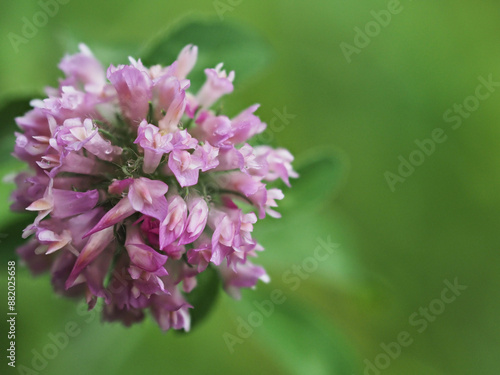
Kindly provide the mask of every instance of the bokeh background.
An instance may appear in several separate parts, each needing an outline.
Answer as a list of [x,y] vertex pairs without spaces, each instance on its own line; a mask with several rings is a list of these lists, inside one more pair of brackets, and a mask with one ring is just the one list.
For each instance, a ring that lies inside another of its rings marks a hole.
[[[229,114],[256,102],[263,104],[258,114],[268,123],[285,110],[291,116],[267,134],[271,143],[286,147],[296,155],[296,166],[302,176],[285,195],[282,220],[267,219],[255,228],[255,235],[267,249],[258,260],[267,268],[273,282],[243,294],[243,301],[235,301],[221,293],[211,314],[190,334],[161,333],[151,320],[128,329],[115,324],[102,324],[97,317],[77,311],[77,303],[53,295],[48,276],[34,278],[18,264],[17,273],[17,370],[11,371],[3,355],[0,373],[81,374],[337,374],[421,374],[425,375],[498,374],[500,370],[499,278],[500,168],[500,93],[495,90],[464,117],[462,126],[455,131],[442,115],[474,93],[481,77],[500,81],[500,4],[494,1],[428,2],[401,0],[398,13],[370,39],[369,44],[346,59],[340,43],[354,44],[356,26],[363,30],[375,18],[371,12],[387,9],[391,1],[299,0],[97,1],[68,1],[16,52],[9,39],[9,32],[22,35],[23,17],[32,18],[41,8],[37,1],[2,0],[0,4],[0,97],[4,105],[9,98],[38,95],[45,86],[57,84],[57,64],[65,52],[76,52],[77,41],[85,42],[104,62],[122,63],[128,54],[138,57],[159,34],[171,32],[190,19],[210,18],[215,28],[243,27],[258,43],[243,42],[224,49],[225,33],[206,36],[221,39],[220,60],[229,63],[258,57],[250,72],[237,72],[236,91],[223,102]],[[0,214],[2,309],[7,306],[6,268],[20,234],[15,226],[19,216],[9,213],[8,198],[14,186],[4,181],[1,188],[2,206]],[[430,138],[435,128],[442,128],[447,137],[407,178],[390,189],[384,173],[398,173],[399,155],[406,159],[417,147],[415,141]],[[249,337],[234,345],[232,354],[224,340],[224,333],[237,334],[239,318],[246,320],[256,308],[253,303],[268,299],[274,289],[282,290],[287,300],[255,327]],[[31,372],[18,366],[33,368],[32,359],[52,342],[49,335],[64,331],[67,322],[76,322],[81,332],[48,361],[42,371]],[[446,284],[455,280],[468,288],[442,311],[429,316],[426,328],[420,333],[410,319],[439,298]],[[336,251],[293,286],[284,276],[313,255],[320,239],[338,243]],[[0,171],[3,177],[21,168],[8,154],[13,147],[12,122],[3,116]],[[401,332],[408,332],[413,342],[385,365],[382,345],[396,341]],[[7,325],[2,322],[0,343],[7,348]],[[376,363],[377,355],[384,369],[367,369],[367,362]]]

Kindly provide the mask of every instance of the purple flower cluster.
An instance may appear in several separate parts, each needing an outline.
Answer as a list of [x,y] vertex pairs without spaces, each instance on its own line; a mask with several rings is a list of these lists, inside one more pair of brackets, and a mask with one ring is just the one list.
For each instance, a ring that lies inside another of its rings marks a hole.
[[130,58],[130,65],[109,66],[107,73],[85,45],[81,45],[79,53],[64,57],[59,66],[65,75],[58,88],[47,88],[47,99],[31,101],[33,109],[15,120],[22,131],[16,134],[15,156],[30,165],[30,172],[22,172],[16,178],[13,209],[35,211],[38,215],[24,231],[23,238],[31,238],[17,252],[35,274],[50,270],[55,291],[66,296],[84,296],[91,310],[99,298],[103,299],[103,318],[108,321],[119,320],[128,325],[143,319],[145,310],[149,308],[162,330],[191,328],[189,294],[196,286],[197,275],[209,267],[216,269],[227,292],[236,298],[240,297],[240,288],[254,287],[259,279],[268,282],[266,271],[248,260],[263,249],[252,237],[253,224],[267,215],[280,217],[274,209],[283,195],[280,189],[266,187],[267,182],[281,179],[289,186],[289,177],[298,177],[291,165],[293,157],[287,150],[261,146],[253,147],[246,142],[254,135],[263,132],[267,126],[254,114],[259,105],[252,106],[231,119],[210,109],[222,96],[233,91],[234,72],[226,73],[220,64],[214,69],[206,69],[206,82],[196,94],[189,92],[190,81],[186,78],[197,60],[197,46],[188,45],[180,53],[176,61],[166,68],[158,65],[147,68],[139,61]]

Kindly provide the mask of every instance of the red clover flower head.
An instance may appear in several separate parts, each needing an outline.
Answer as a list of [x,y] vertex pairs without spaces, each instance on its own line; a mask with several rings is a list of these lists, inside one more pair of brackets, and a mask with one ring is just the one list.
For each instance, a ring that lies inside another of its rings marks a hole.
[[221,64],[206,70],[206,82],[197,93],[189,93],[190,81],[186,78],[196,63],[198,51],[197,46],[187,45],[170,66],[145,67],[140,60],[130,59],[130,65],[110,66],[106,71],[85,45],[80,45],[80,52],[63,58],[59,66],[65,75],[58,88],[47,88],[47,99],[31,101],[33,109],[15,120],[22,131],[16,134],[15,156],[29,165],[29,172],[18,173],[12,208],[17,211],[32,211],[38,215],[22,234],[29,241],[17,251],[35,275],[50,269],[55,291],[68,296],[83,296],[92,309],[100,297],[103,301],[103,318],[109,321],[119,320],[128,325],[143,319],[148,309],[162,329],[190,329],[190,309],[198,308],[189,303],[189,293],[196,288],[197,276],[209,267],[216,270],[227,292],[238,299],[241,288],[253,288],[259,280],[270,281],[265,269],[250,262],[262,248],[252,237],[253,224],[267,215],[280,217],[274,209],[284,196],[280,189],[267,187],[268,182],[280,179],[288,186],[290,177],[298,177],[291,165],[293,157],[287,150],[261,146],[252,147],[247,141],[267,127],[255,114],[259,106],[253,105],[232,119],[212,110],[213,105],[223,96],[233,92],[234,71],[226,72]]

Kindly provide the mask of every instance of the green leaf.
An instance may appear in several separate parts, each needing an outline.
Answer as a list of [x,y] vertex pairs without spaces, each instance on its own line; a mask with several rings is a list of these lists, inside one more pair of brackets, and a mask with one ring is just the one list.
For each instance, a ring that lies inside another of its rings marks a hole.
[[15,139],[14,132],[19,130],[15,122],[14,118],[22,115],[31,109],[30,102],[36,96],[32,96],[28,97],[21,97],[2,100],[2,104],[0,108],[0,121],[2,125],[0,128],[0,157],[4,160],[9,157],[10,152],[14,149]]
[[[0,179],[19,170],[24,166],[21,162],[15,159],[10,155],[14,148],[15,142],[15,137],[14,132],[19,130],[15,122],[14,118],[22,115],[31,109],[29,103],[36,95],[26,97],[21,97],[5,100],[0,108],[0,121],[2,125],[0,129],[0,156],[3,161],[0,167]],[[0,239],[3,250],[2,255],[7,257],[13,256],[13,252],[15,248],[22,243],[21,232],[29,223],[27,215],[19,215],[11,212],[8,203],[9,197],[14,186],[4,182],[0,188],[0,197],[4,203],[0,208]]]
[[188,301],[195,308],[190,309],[191,323],[191,330],[205,318],[215,304],[221,285],[219,276],[216,270],[209,265],[206,270],[198,275],[197,276],[197,285],[186,297]]
[[0,245],[2,249],[0,252],[0,260],[5,261],[16,258],[15,252],[16,248],[23,244],[26,240],[22,239],[22,232],[29,224],[33,222],[34,216],[33,214],[18,214],[16,219],[11,221],[4,225],[0,229]]
[[[2,100],[3,104],[0,108],[0,120],[2,124],[0,128],[0,136],[2,140],[2,146],[6,146],[5,145],[5,139],[9,137],[9,140],[14,139],[14,132],[19,129],[16,124],[14,120],[16,117],[21,116],[27,112],[31,109],[30,101],[36,97],[33,96],[24,98],[20,98],[6,99]],[[11,143],[10,147],[6,148],[2,147],[2,152],[14,149],[14,143]]]
[[[329,150],[316,149],[305,155],[300,155],[293,165],[300,175],[297,179],[291,179],[292,188],[281,186],[285,195],[284,200],[280,201],[276,210],[283,215],[279,220],[269,217],[258,221],[254,226],[254,236],[266,250],[261,256],[261,263],[276,270],[282,270],[289,269],[294,264],[300,264],[308,257],[313,256],[319,240],[341,244],[340,248],[325,261],[321,262],[315,275],[326,280],[337,288],[355,290],[363,284],[362,268],[351,249],[353,245],[351,231],[348,223],[344,220],[340,211],[334,211],[330,203],[334,197],[340,190],[346,179],[348,167],[348,160],[342,153]],[[271,274],[271,280],[276,276]]]
[[347,159],[342,153],[329,150],[322,150],[320,149],[303,156],[293,165],[300,176],[296,179],[291,179],[291,190],[284,186],[285,199],[279,205],[280,209],[287,210],[299,208],[316,208],[320,205],[324,205],[328,201],[338,192],[346,178],[347,166]]
[[2,121],[2,126],[0,129],[2,137],[7,130],[4,124],[7,123],[11,126],[12,130],[15,124],[14,119],[15,117],[20,116],[26,112],[31,109],[30,102],[36,96],[31,96],[27,97],[21,97],[4,100],[2,101],[3,103],[0,108],[0,121]]
[[[289,374],[343,375],[356,373],[357,368],[355,352],[344,335],[343,336],[331,319],[323,315],[307,302],[297,296],[290,290],[284,287],[280,289],[281,295],[280,299],[283,303],[272,303],[270,299],[270,288],[262,288],[256,292],[247,293],[238,307],[241,312],[240,317],[248,323],[254,323],[250,325],[251,334],[255,333],[261,344],[264,348],[268,348],[282,364]],[[271,289],[275,291],[279,289]]]
[[271,57],[271,49],[269,44],[259,35],[245,27],[229,22],[198,20],[192,20],[174,28],[156,40],[143,56],[143,62],[147,65],[161,64],[166,65],[171,65],[185,45],[192,44],[197,45],[199,49],[197,64],[189,76],[193,90],[199,88],[205,79],[204,68],[214,68],[219,62],[224,62],[224,66],[227,71],[236,70],[236,80],[240,82],[253,76],[267,65]]

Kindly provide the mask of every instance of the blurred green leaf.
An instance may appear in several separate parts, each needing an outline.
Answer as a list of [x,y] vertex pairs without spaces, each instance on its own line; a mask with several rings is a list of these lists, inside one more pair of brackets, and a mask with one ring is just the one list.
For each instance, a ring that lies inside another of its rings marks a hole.
[[[25,97],[20,97],[4,100],[0,110],[0,121],[3,125],[0,129],[0,156],[4,162],[0,168],[0,172],[2,179],[6,175],[20,169],[22,164],[13,158],[10,154],[14,150],[15,138],[14,132],[19,129],[14,121],[15,117],[21,116],[31,109],[30,102],[36,95]],[[6,261],[15,257],[15,249],[23,243],[22,234],[23,229],[33,220],[33,215],[27,214],[18,214],[11,212],[8,204],[3,204],[0,213],[0,242],[2,249],[0,257],[1,261]],[[0,196],[6,201],[11,193],[13,186],[4,182],[0,189]]]
[[[30,102],[35,96],[28,96],[2,100],[2,104],[0,108],[0,121],[2,121],[2,126],[0,129],[0,135],[4,135],[11,130],[13,131],[15,123],[14,118],[23,114],[31,109]],[[10,127],[5,126],[7,123]]]
[[189,44],[197,45],[199,49],[198,60],[196,65],[189,77],[193,88],[198,89],[205,80],[204,68],[213,67],[223,61],[226,71],[235,70],[236,74],[236,80],[240,81],[250,78],[263,68],[270,60],[272,51],[269,44],[257,33],[240,25],[229,22],[193,20],[171,30],[156,40],[143,56],[143,62],[147,65],[159,64],[170,65],[177,57],[182,48]]
[[[260,338],[263,346],[269,348],[280,361],[289,374],[341,375],[352,374],[357,371],[356,357],[349,343],[324,316],[315,310],[313,306],[308,306],[306,301],[297,299],[290,291],[281,289],[286,297],[283,304],[272,304],[273,308],[265,304],[267,300],[270,305],[269,294],[258,292],[260,298],[254,298],[252,303],[250,298],[244,298],[240,307],[242,312],[242,318],[250,322],[250,316],[253,316],[253,329]],[[255,319],[258,315],[262,316],[262,324],[255,325]],[[262,308],[255,307],[259,303]],[[267,308],[265,315],[262,310]]]
[[[23,164],[10,155],[14,148],[15,142],[15,137],[14,132],[19,130],[15,122],[14,118],[22,115],[32,108],[29,103],[36,95],[31,96],[8,99],[4,99],[0,111],[0,121],[2,125],[0,129],[0,156],[3,162],[0,168],[0,176],[2,179],[6,176],[21,169]],[[8,236],[4,238],[0,238],[3,250],[3,256],[8,257],[12,256],[15,248],[22,242],[21,235],[22,230],[27,226],[29,222],[27,216],[20,216],[11,212],[8,203],[4,203],[0,209],[0,233]],[[14,185],[3,182],[0,188],[0,196],[3,202],[7,202]]]
[[29,224],[33,222],[33,214],[20,214],[16,219],[1,226],[0,229],[0,244],[2,248],[2,251],[0,251],[0,258],[2,261],[6,261],[15,257],[15,249],[24,243],[26,240],[22,238],[22,232]]
[[205,271],[197,275],[197,285],[186,297],[188,301],[195,308],[190,309],[191,321],[191,330],[202,321],[208,314],[215,304],[221,285],[219,276],[217,272],[213,267],[209,266]]
[[293,165],[300,176],[296,179],[291,179],[291,188],[284,187],[285,198],[280,205],[280,209],[294,209],[299,206],[311,208],[315,208],[328,202],[340,188],[346,176],[347,166],[347,160],[341,153],[320,149],[309,153],[300,158]]
[[21,97],[9,99],[3,99],[0,109],[0,121],[2,125],[0,128],[0,155],[3,159],[8,158],[14,147],[14,142],[15,138],[14,133],[18,128],[15,122],[14,118],[22,115],[31,109],[30,102],[35,96],[31,96],[27,97]]

